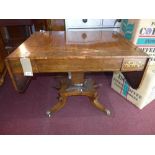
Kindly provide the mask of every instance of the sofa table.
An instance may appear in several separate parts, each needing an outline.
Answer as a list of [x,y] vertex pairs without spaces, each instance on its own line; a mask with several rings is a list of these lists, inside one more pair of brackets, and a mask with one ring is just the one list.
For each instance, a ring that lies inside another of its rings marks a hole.
[[110,111],[102,104],[99,102],[98,95],[96,88],[97,85],[90,79],[85,79],[84,73],[89,72],[100,72],[111,71],[132,72],[139,71],[144,72],[146,66],[148,61],[148,56],[131,43],[125,39],[118,33],[107,31],[103,31],[91,30],[89,31],[66,31],[37,32],[33,34],[12,53],[5,59],[6,64],[13,84],[15,88],[18,92],[22,92],[26,89],[29,82],[32,76],[36,73],[67,72],[68,74],[68,78],[61,81],[61,86],[59,90],[59,96],[58,103],[46,113],[50,116],[65,106],[68,96],[77,96],[81,95],[89,97],[90,103],[100,110],[110,116]]

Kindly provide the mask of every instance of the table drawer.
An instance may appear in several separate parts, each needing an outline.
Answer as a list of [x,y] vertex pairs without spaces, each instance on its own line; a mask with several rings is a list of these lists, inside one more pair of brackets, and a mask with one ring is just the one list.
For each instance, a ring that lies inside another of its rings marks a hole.
[[73,20],[75,19],[71,20],[73,19],[69,20],[71,19],[67,19],[65,20],[66,28],[66,29],[73,28],[91,28],[102,27],[102,19],[81,19]]
[[41,60],[35,60],[37,66],[38,72],[73,72],[85,72],[94,71],[92,72],[101,71],[118,71],[121,69],[122,59],[113,59],[109,58],[99,59],[98,58],[96,59],[92,58],[88,59],[78,59],[75,58],[71,59],[63,59]]

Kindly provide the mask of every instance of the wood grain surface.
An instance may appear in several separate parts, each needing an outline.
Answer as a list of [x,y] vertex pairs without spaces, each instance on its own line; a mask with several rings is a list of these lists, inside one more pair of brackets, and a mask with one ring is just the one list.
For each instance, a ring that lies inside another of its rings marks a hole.
[[69,32],[61,31],[37,32],[32,35],[23,43],[12,53],[6,58],[6,64],[11,77],[15,87],[18,91],[18,87],[16,83],[19,83],[16,77],[20,74],[20,88],[22,84],[22,79],[24,84],[28,82],[25,82],[26,77],[21,78],[23,74],[23,70],[20,62],[20,58],[29,58],[31,62],[33,73],[59,72],[92,72],[115,71],[126,71],[124,72],[133,71],[143,71],[147,61],[148,55],[143,52],[130,42],[122,37],[119,33],[115,33],[106,31],[89,31],[67,31]]

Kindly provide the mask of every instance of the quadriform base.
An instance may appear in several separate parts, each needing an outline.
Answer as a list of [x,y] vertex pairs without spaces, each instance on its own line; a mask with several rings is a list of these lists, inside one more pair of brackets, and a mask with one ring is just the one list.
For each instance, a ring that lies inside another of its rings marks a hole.
[[105,114],[110,115],[110,111],[104,107],[104,105],[99,102],[98,99],[97,89],[95,83],[90,79],[88,79],[84,80],[84,74],[82,73],[71,73],[72,76],[71,79],[63,80],[61,82],[58,97],[58,103],[56,103],[48,112],[47,110],[47,115],[50,117],[56,112],[63,108],[67,102],[67,98],[70,96],[86,96],[90,99],[90,103],[94,106],[101,111],[107,113]]

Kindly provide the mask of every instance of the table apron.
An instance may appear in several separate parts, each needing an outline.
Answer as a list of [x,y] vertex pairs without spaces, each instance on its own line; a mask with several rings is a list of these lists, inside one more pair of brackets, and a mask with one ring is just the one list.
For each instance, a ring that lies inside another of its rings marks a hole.
[[[126,60],[127,59],[119,58],[106,58],[104,59],[31,59],[31,62],[33,73],[41,73],[60,72],[91,72],[118,71],[139,71],[143,70],[144,67],[128,67],[124,68],[123,65]],[[12,59],[13,60],[8,60],[14,73],[22,73],[23,71],[21,64],[19,59],[14,60]],[[145,59],[140,60],[145,64]],[[133,60],[128,58],[127,60]]]
[[66,60],[68,59],[49,60],[35,60],[37,68],[39,72],[68,72],[68,71],[72,72],[76,72],[83,71],[81,72],[94,71],[111,71],[120,70],[122,62],[122,59],[112,59],[109,58],[105,59],[72,59]]

